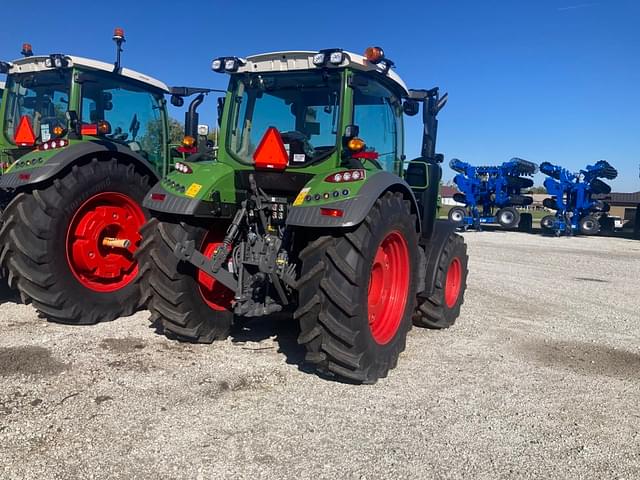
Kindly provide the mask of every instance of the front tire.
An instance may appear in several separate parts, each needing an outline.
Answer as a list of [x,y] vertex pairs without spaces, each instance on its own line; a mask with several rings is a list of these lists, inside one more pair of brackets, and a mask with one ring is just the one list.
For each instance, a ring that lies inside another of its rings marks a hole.
[[433,292],[429,297],[418,297],[419,306],[413,318],[414,325],[434,329],[442,329],[451,327],[459,316],[461,307],[464,302],[464,296],[468,272],[468,261],[467,248],[462,236],[454,233],[445,239],[446,243],[438,261],[436,278]]
[[357,228],[346,232],[338,231],[331,235],[323,235],[308,243],[298,254],[303,263],[298,284],[299,304],[295,316],[300,322],[301,333],[298,340],[307,350],[306,361],[314,365],[319,372],[353,383],[374,383],[396,365],[400,354],[405,348],[407,334],[411,327],[411,319],[415,304],[418,265],[416,219],[411,213],[409,203],[398,193],[388,192],[378,199],[365,219]]
[[[100,161],[94,159],[91,163],[74,167],[64,176],[55,180],[47,186],[18,194],[3,213],[3,225],[0,234],[1,255],[0,266],[8,271],[8,284],[19,291],[24,302],[30,303],[49,320],[61,323],[83,325],[112,320],[118,317],[131,315],[142,305],[139,282],[140,272],[133,255],[141,240],[138,229],[146,221],[146,213],[140,206],[150,186],[148,177],[135,170],[133,166],[120,163],[115,159]],[[104,246],[106,237],[127,241],[129,245],[116,248]]]

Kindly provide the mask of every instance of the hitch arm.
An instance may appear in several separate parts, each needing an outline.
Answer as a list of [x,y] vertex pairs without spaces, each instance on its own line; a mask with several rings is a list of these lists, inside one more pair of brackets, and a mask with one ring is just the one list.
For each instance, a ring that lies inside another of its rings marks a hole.
[[218,251],[211,259],[205,256],[195,248],[195,241],[190,241],[177,243],[174,248],[174,253],[176,257],[191,264],[211,276],[226,287],[235,292],[237,289],[238,283],[232,274],[220,266],[216,260],[218,256]]

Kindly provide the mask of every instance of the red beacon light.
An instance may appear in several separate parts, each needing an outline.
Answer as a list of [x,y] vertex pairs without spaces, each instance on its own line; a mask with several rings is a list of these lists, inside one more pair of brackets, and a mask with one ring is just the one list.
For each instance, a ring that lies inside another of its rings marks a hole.
[[33,52],[32,45],[29,43],[24,43],[22,46],[21,54],[25,57],[29,57],[33,56]]
[[114,29],[113,40],[117,42],[122,42],[126,41],[125,38],[125,34],[124,29],[120,27],[117,27]]

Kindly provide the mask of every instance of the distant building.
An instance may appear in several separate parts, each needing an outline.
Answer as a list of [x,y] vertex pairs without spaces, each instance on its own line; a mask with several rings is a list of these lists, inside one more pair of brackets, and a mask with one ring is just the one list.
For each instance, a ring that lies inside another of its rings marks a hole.
[[454,186],[442,185],[440,191],[441,198],[442,202],[442,205],[455,206],[464,206],[464,204],[455,201],[452,197],[456,194],[461,192]]
[[611,209],[609,215],[613,217],[618,217],[621,219],[624,226],[633,227],[636,221],[636,217],[640,203],[640,192],[630,193],[625,193],[614,192],[604,195],[598,195],[594,198],[606,201],[610,205]]

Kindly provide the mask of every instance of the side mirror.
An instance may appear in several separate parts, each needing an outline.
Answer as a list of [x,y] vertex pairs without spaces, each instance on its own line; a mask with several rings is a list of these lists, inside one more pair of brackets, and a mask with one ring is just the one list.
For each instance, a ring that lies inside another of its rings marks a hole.
[[174,95],[172,95],[170,100],[172,105],[179,108],[180,106],[181,108],[184,104],[184,98],[180,96]]
[[410,99],[405,101],[403,104],[403,110],[406,115],[410,116],[414,116],[418,114],[419,112],[419,103],[414,100]]
[[428,163],[421,161],[410,161],[405,172],[405,180],[413,190],[425,190],[429,188],[429,174]]

